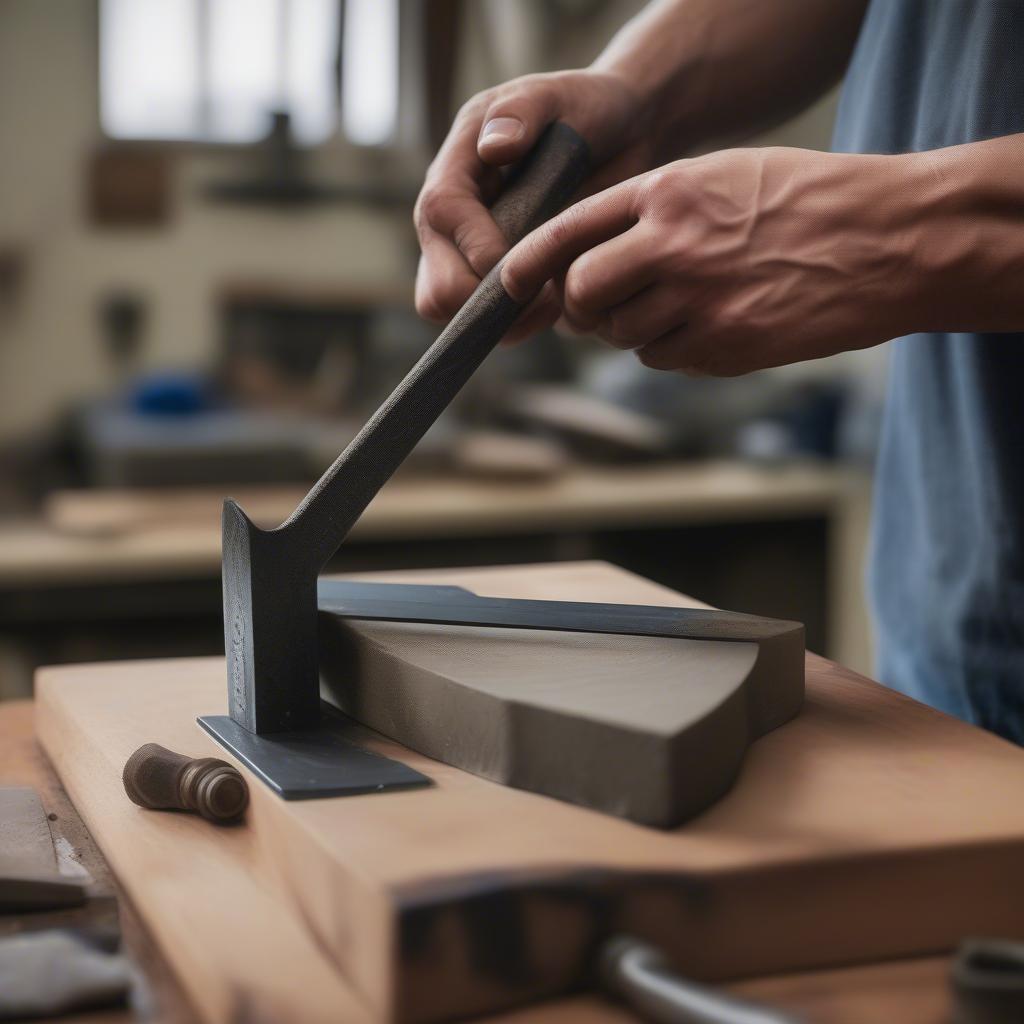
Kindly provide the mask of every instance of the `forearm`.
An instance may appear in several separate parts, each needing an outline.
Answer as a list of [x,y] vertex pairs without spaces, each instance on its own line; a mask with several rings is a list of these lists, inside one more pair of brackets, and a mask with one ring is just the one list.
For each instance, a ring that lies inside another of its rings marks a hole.
[[907,190],[907,200],[915,212],[913,224],[903,245],[907,255],[907,302],[915,312],[915,330],[991,332],[1024,331],[1024,176],[1024,133],[896,158],[910,161],[914,177]]
[[636,91],[644,116],[645,129],[657,135],[657,148],[665,160],[679,156],[706,142],[753,131],[786,118],[816,99],[840,78],[848,62],[867,5],[864,0],[657,0],[630,22],[614,38],[593,67],[617,74]]

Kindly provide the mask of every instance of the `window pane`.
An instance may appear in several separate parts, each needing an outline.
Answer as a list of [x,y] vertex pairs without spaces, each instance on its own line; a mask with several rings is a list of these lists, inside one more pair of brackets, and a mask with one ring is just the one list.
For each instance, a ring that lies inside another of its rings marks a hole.
[[254,141],[266,136],[269,127],[271,110],[282,107],[284,99],[277,49],[282,33],[279,12],[284,0],[212,0],[209,9],[209,133],[212,138],[232,142]]
[[183,139],[194,136],[198,121],[198,25],[197,4],[191,0],[102,0],[100,15],[101,122],[105,132],[115,138]]
[[336,0],[291,0],[287,38],[285,83],[287,108],[292,112],[292,124],[295,138],[300,143],[310,145],[323,141],[336,131],[338,112],[335,66],[339,36],[339,5]]
[[115,138],[170,139],[246,143],[266,137],[272,110],[289,110],[296,140],[307,145],[321,142],[337,130],[338,100],[334,69],[338,39],[338,0],[101,0],[101,117],[105,133]]
[[342,68],[342,117],[345,133],[354,143],[366,145],[380,144],[390,140],[394,134],[398,105],[398,0],[346,0]]

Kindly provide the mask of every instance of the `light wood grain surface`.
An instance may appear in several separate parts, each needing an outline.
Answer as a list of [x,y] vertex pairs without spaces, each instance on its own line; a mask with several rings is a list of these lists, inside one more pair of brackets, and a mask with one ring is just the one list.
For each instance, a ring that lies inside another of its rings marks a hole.
[[[198,1017],[125,895],[119,891],[104,860],[34,737],[32,701],[0,703],[0,785],[29,785],[36,789],[50,815],[53,837],[65,840],[76,858],[93,877],[97,895],[86,908],[53,915],[26,915],[4,918],[6,933],[28,928],[61,926],[84,927],[112,924],[113,906],[108,898],[117,893],[127,950],[145,974],[156,1009],[156,1024],[190,1024]],[[799,1014],[809,1024],[948,1024],[948,958],[939,957],[742,981],[728,987],[743,996]],[[599,996],[582,996],[535,1005],[487,1020],[486,1024],[640,1024],[633,1014]],[[71,1024],[127,1024],[133,1018],[128,1011],[110,1011],[61,1019]]]
[[[395,1004],[396,967],[392,953],[402,902],[460,877],[597,868],[684,874],[703,898],[672,903],[670,918],[651,926],[692,976],[723,978],[942,951],[970,932],[1024,935],[1024,894],[1017,883],[1024,849],[1024,752],[812,656],[808,663],[808,706],[798,720],[755,743],[737,788],[711,811],[676,833],[660,833],[487,782],[379,741],[373,745],[430,774],[437,784],[431,790],[286,805],[253,779],[253,806],[246,826],[224,834],[197,820],[145,812],[127,803],[120,789],[119,769],[135,745],[152,740],[196,756],[220,751],[194,724],[194,715],[225,710],[223,663],[212,659],[46,669],[39,678],[39,733],[81,812],[208,1019],[226,1019],[251,992],[270,1007],[297,1007],[298,976],[283,984],[274,964],[301,963],[302,991],[311,993],[308,1019],[319,1019],[317,1007],[335,998],[336,964],[359,995],[351,1010],[386,1017]],[[491,595],[683,605],[685,598],[608,566],[587,564],[398,575],[391,578],[447,580]]]

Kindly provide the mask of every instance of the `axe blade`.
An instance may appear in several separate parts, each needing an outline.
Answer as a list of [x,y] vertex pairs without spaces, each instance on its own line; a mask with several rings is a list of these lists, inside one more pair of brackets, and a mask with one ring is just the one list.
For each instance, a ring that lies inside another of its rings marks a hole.
[[237,503],[229,499],[224,502],[222,518],[224,626],[228,676],[229,710],[232,719],[254,733],[281,732],[311,727],[319,717],[319,684],[317,658],[317,607],[316,568],[311,568],[288,529],[265,531],[255,526]]
[[[317,577],[361,513],[522,312],[524,304],[510,298],[501,284],[499,264],[486,276],[463,307],[286,521],[275,530],[265,531],[256,527],[233,500],[225,502],[222,521],[224,612],[230,718],[253,733],[285,733],[315,726],[319,716]],[[590,165],[588,145],[571,127],[557,122],[549,127],[491,209],[495,220],[512,244],[557,211],[579,187]]]

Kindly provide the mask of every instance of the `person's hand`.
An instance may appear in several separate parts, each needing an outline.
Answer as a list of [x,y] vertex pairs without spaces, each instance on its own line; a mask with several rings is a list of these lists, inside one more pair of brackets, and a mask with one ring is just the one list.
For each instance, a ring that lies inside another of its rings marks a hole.
[[[584,196],[650,167],[643,154],[646,150],[638,103],[622,78],[607,72],[588,70],[526,76],[479,94],[463,106],[430,168],[415,207],[414,218],[422,251],[416,282],[416,309],[422,317],[445,324],[463,304],[479,282],[507,251],[508,243],[486,208],[501,189],[501,168],[523,158],[549,123],[560,119],[571,126],[589,143],[596,170],[581,192]],[[521,336],[553,323],[559,309],[547,294],[536,301],[510,333]]]
[[729,376],[879,343],[915,329],[921,303],[914,293],[915,189],[924,188],[913,156],[860,156],[771,148],[721,151],[705,157],[679,161],[632,178],[577,203],[529,235],[507,255],[502,271],[503,286],[514,299],[527,302],[544,287],[558,289],[565,319],[576,329],[596,333],[618,348],[634,349],[644,365],[661,369]]

